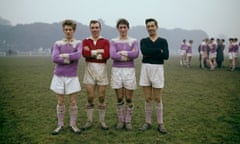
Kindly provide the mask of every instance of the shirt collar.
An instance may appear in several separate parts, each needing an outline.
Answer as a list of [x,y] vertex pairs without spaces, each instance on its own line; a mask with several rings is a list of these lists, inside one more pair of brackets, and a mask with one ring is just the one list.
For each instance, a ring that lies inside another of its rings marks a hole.
[[62,40],[65,42],[73,42],[75,39],[74,38],[70,40],[70,41],[65,38]]
[[[91,36],[90,36],[86,39],[90,39],[94,41],[95,39]],[[100,35],[97,39],[97,40],[102,39],[104,38],[101,36]]]

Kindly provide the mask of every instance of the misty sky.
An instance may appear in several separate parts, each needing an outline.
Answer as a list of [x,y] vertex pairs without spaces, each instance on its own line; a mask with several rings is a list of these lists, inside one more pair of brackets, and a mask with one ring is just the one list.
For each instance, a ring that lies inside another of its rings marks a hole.
[[240,0],[0,0],[0,17],[9,20],[13,25],[38,22],[43,22],[50,23],[59,22],[66,18],[75,20],[84,24],[88,24],[89,20],[102,18],[107,25],[115,26],[116,21],[120,18],[127,18],[132,26],[140,25],[144,25],[145,18],[153,17],[157,19],[160,27],[170,29],[177,28],[181,28],[189,30],[194,29],[201,29],[207,32],[210,36],[217,37],[222,35],[230,37],[231,36],[240,38]]

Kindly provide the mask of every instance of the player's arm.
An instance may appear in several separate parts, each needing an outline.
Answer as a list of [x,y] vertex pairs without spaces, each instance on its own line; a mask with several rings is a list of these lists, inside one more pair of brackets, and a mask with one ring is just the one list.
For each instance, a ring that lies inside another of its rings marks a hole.
[[52,58],[53,62],[57,64],[69,64],[70,62],[70,61],[62,56],[65,55],[60,53],[60,49],[58,45],[55,43],[53,47]]
[[127,51],[127,57],[130,59],[136,59],[139,55],[139,50],[138,41],[136,40],[133,44],[133,46],[131,47],[133,47],[131,51]]
[[103,49],[100,49],[103,51],[99,51],[103,53],[99,53],[102,55],[102,59],[106,59],[105,60],[109,59],[110,55],[110,44],[108,40],[107,39],[104,43]]
[[89,46],[88,41],[87,39],[84,39],[82,43],[82,53],[83,57],[84,57],[88,58],[86,57],[92,58],[92,55],[90,47],[89,48],[88,44]]
[[164,40],[163,43],[163,47],[161,49],[161,54],[160,52],[161,58],[162,58],[166,60],[169,58],[169,53],[168,44],[166,40]]
[[69,53],[69,60],[72,61],[76,61],[80,59],[82,52],[82,46],[81,42],[79,42],[76,47],[74,51],[71,53]]
[[122,56],[117,52],[114,41],[111,41],[110,44],[110,57],[114,60],[118,61],[122,61],[122,58],[121,60]]

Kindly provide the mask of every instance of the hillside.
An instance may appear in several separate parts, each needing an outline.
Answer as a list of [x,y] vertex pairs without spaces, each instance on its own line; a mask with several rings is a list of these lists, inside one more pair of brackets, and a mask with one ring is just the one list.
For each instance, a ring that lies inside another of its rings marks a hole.
[[[16,51],[38,51],[39,49],[48,50],[50,49],[55,41],[62,38],[63,36],[61,27],[61,23],[56,23],[50,24],[44,23],[22,24],[17,25],[13,26],[6,24],[4,25],[0,23],[0,52],[11,50]],[[201,30],[186,30],[178,28],[174,29],[169,29],[159,28],[159,36],[166,38],[169,43],[170,54],[177,54],[182,40],[187,38],[187,40],[192,39],[194,42],[193,49],[194,54],[197,52],[197,48],[199,44],[204,38],[208,37],[207,33]],[[134,37],[140,40],[142,38],[147,36],[146,30],[144,26],[135,26],[130,28],[129,32],[129,36]],[[102,35],[106,38],[112,38],[118,35],[116,28],[106,25],[103,22],[102,27]],[[76,39],[84,39],[90,35],[88,27],[89,26],[78,23],[78,26],[76,34]]]

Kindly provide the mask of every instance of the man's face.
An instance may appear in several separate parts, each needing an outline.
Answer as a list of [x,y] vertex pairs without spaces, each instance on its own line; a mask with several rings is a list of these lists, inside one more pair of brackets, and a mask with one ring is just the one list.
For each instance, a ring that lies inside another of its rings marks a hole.
[[150,36],[156,35],[157,30],[157,26],[156,26],[155,22],[151,21],[147,23],[146,26],[148,32]]
[[68,39],[72,39],[74,36],[75,30],[73,30],[72,26],[66,25],[65,25],[63,29],[64,35],[65,33],[65,38]]
[[99,37],[101,29],[99,23],[94,23],[90,24],[90,30],[93,37],[95,38]]
[[119,24],[118,29],[120,36],[127,36],[127,35],[129,28],[128,29],[127,25],[123,24]]

